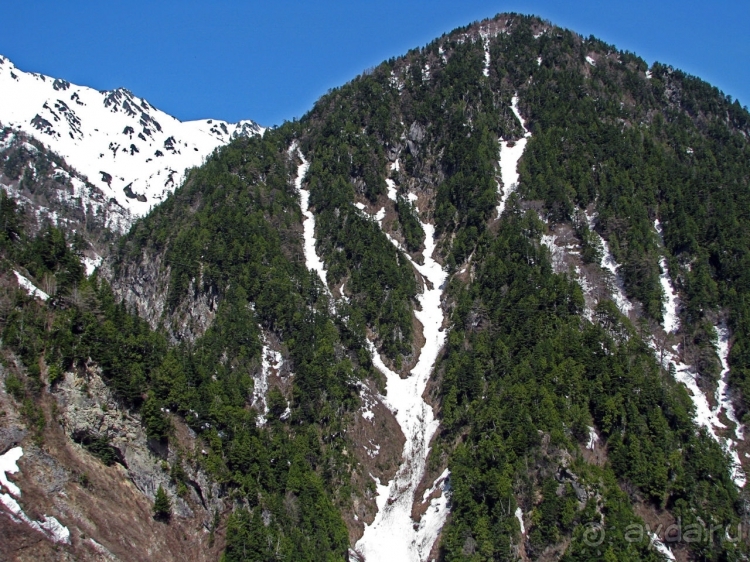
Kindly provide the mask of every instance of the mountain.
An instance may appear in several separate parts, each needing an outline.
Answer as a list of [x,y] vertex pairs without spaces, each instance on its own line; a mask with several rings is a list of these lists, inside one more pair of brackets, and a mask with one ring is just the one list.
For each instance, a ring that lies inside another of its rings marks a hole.
[[746,426],[749,404],[750,116],[746,108],[699,79],[530,16],[503,14],[453,31],[328,92],[304,117],[258,135],[237,138],[188,172],[182,185],[118,239],[94,275],[86,276],[77,239],[54,225],[34,227],[19,198],[0,197],[2,375],[6,391],[0,398],[7,421],[0,432],[2,504],[19,522],[0,529],[14,554],[33,542],[35,557],[62,553],[76,559],[143,559],[158,551],[163,559],[284,560],[743,560],[750,554],[742,535],[748,515]]
[[36,73],[27,73],[16,68],[10,60],[0,55],[0,86],[4,101],[0,109],[0,125],[35,138],[77,170],[128,218],[121,223],[110,225],[123,231],[137,218],[162,201],[181,183],[186,169],[199,165],[215,149],[240,136],[262,134],[264,129],[252,121],[242,121],[235,124],[210,119],[183,122],[157,109],[125,89],[99,91]]

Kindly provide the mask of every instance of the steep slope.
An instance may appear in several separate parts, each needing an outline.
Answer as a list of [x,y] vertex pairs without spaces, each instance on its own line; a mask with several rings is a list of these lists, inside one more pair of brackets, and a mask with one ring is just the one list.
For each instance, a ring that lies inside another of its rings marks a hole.
[[111,203],[104,194],[58,155],[48,149],[40,141],[7,127],[0,131],[0,187],[21,205],[25,213],[26,231],[34,235],[50,223],[75,236],[77,249],[85,255],[89,272],[100,263],[100,256],[108,251],[110,242],[129,225],[132,218],[127,210]]
[[0,109],[0,124],[36,138],[82,174],[101,191],[106,199],[127,212],[130,218],[124,225],[113,224],[124,231],[135,218],[142,216],[161,201],[181,183],[186,169],[200,164],[216,148],[239,136],[262,134],[264,129],[250,120],[233,124],[211,119],[183,122],[153,107],[145,100],[124,89],[101,92],[40,74],[22,72],[7,58],[0,56],[0,90],[3,94]]
[[[118,306],[104,283],[93,285],[106,321],[101,328],[96,305],[73,293],[81,273],[65,252],[62,266],[19,260],[12,231],[6,244],[22,287],[59,275],[60,297],[9,305],[2,340],[17,357],[18,403],[33,395],[44,365],[55,365],[66,381],[84,373],[90,355],[124,411],[139,412],[147,434],[161,444],[173,440],[167,419],[188,425],[201,447],[189,467],[206,472],[226,510],[225,561],[248,559],[317,560],[728,560],[748,557],[748,546],[735,538],[746,515],[745,470],[745,276],[750,114],[701,81],[656,63],[651,69],[638,57],[535,18],[510,14],[461,28],[397,59],[392,59],[323,97],[305,117],[256,137],[237,139],[208,158],[169,199],[132,227],[102,271],[126,306]],[[38,322],[42,310],[66,320]],[[65,312],[54,311],[59,301],[73,303]],[[35,338],[16,338],[30,325]],[[665,530],[679,525],[680,540]],[[137,310],[149,325],[127,314]]]

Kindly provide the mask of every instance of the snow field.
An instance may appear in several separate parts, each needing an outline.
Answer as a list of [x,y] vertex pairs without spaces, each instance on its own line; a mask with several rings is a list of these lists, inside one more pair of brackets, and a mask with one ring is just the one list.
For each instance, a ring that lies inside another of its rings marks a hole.
[[[152,207],[160,202],[182,182],[185,170],[201,164],[214,149],[227,143],[238,135],[261,133],[265,130],[249,120],[231,124],[217,120],[203,120],[183,122],[155,108],[145,101],[122,89],[102,92],[35,73],[27,73],[17,69],[10,60],[0,55],[0,90],[3,94],[0,106],[0,124],[33,136],[62,157],[104,193],[107,201],[111,196],[135,218],[145,215]],[[126,195],[125,190],[128,186],[133,194],[145,196],[145,202]],[[104,180],[101,172],[109,174],[110,180]]]
[[37,287],[27,278],[14,269],[14,273],[17,279],[19,286],[29,293],[29,295],[33,297],[38,298],[43,301],[49,300],[49,295]]

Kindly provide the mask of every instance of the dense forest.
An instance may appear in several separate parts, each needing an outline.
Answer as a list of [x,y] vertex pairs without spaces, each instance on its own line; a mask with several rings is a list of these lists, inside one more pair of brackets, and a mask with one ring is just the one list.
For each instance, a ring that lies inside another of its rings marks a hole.
[[[655,333],[675,344],[708,395],[714,392],[721,372],[715,325],[725,321],[731,333],[729,388],[741,423],[750,415],[750,112],[702,80],[577,34],[532,17],[504,15],[461,28],[397,59],[391,59],[322,97],[305,117],[218,150],[167,199],[119,240],[103,270],[87,277],[81,261],[84,240],[51,225],[29,231],[22,206],[0,191],[0,254],[5,271],[18,270],[51,293],[44,303],[15,288],[3,288],[0,322],[3,347],[21,361],[24,373],[6,377],[5,388],[18,402],[39,443],[44,441],[45,418],[36,404],[46,385],[52,390],[61,373],[95,363],[120,402],[139,414],[150,438],[168,445],[174,430],[165,410],[179,416],[207,447],[199,462],[231,501],[223,560],[341,560],[353,556],[355,504],[373,500],[373,487],[350,451],[364,387],[385,390],[368,348],[369,339],[392,368],[406,376],[419,351],[421,333],[415,313],[424,282],[412,264],[425,244],[424,222],[435,225],[438,258],[450,276],[443,297],[446,342],[433,372],[429,397],[441,423],[429,457],[428,474],[450,471],[450,514],[434,552],[442,560],[662,560],[649,534],[629,538],[628,528],[654,520],[703,528],[734,528],[748,518],[747,496],[732,480],[728,452],[696,421],[692,396],[649,346]],[[585,290],[574,269],[557,270],[543,236],[561,226],[574,231],[583,264],[599,267],[605,239],[634,310],[629,318],[605,295],[587,315]],[[159,317],[141,319],[123,298],[135,267],[155,263],[167,287]],[[289,386],[270,386],[264,412],[251,402],[264,344],[272,336],[293,373]],[[328,287],[305,264],[300,203],[294,186],[302,155],[311,163],[303,183],[315,216],[316,251],[327,268]],[[747,545],[713,532],[709,538],[672,545],[685,560],[741,560],[750,555]],[[520,140],[524,130],[510,106],[514,96],[531,135],[519,165],[519,186],[500,185],[500,143]],[[665,335],[662,259],[680,296],[679,332]],[[205,329],[186,335],[178,329],[202,298],[216,303]],[[114,462],[108,443],[95,440],[87,446],[105,462]],[[496,214],[501,191],[515,189],[502,216]],[[604,539],[593,546],[587,532],[601,528]]]

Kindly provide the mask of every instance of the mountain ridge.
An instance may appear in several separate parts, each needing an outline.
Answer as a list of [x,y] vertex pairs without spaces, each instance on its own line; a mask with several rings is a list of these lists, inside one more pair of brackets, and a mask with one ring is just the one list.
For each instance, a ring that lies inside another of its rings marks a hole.
[[[25,322],[7,315],[3,336],[17,394],[31,396],[38,377],[83,374],[91,356],[123,408],[139,413],[157,453],[167,447],[171,478],[164,486],[177,499],[184,472],[202,469],[219,483],[226,532],[225,559],[343,559],[478,560],[722,559],[747,556],[747,545],[705,532],[706,528],[734,529],[747,514],[744,484],[748,330],[745,321],[748,162],[748,113],[708,84],[532,17],[506,14],[456,30],[397,59],[391,59],[322,97],[304,118],[229,144],[209,156],[164,203],[135,223],[100,270],[113,287],[94,277],[71,284],[71,257],[41,266],[8,241],[4,256],[32,286],[57,271],[61,288],[44,305],[30,296],[16,313],[69,315],[72,329],[56,328],[55,344],[15,344]],[[170,418],[194,432],[197,448],[181,457],[168,429]],[[701,531],[697,541],[677,541],[644,531],[679,524]],[[120,448],[122,442],[94,432],[92,442]],[[43,374],[34,365],[36,349],[44,349]],[[45,239],[17,240],[41,248]],[[138,309],[149,324],[128,315]]]
[[151,207],[161,201],[181,183],[185,170],[201,163],[211,151],[239,136],[263,134],[264,128],[249,120],[232,124],[219,120],[207,119],[183,122],[157,109],[125,88],[106,91],[99,91],[36,73],[26,73],[16,68],[11,61],[0,55],[0,85],[6,100],[0,111],[0,124],[34,137],[64,158],[110,199],[133,216],[127,222],[146,214]]

